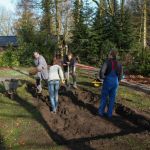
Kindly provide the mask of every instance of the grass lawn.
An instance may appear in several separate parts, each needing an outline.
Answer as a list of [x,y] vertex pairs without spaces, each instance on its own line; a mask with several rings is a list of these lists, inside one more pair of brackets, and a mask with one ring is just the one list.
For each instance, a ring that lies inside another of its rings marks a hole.
[[[0,133],[0,149],[25,150],[29,149],[32,150],[36,149],[37,150],[57,150],[62,149],[62,146],[59,146],[52,140],[47,131],[47,127],[46,123],[41,114],[36,108],[32,102],[36,100],[26,91],[26,85],[25,82],[22,86],[17,89],[17,96],[14,101],[4,96],[2,93],[4,91],[4,87],[0,84]],[[23,75],[17,71],[8,70],[4,72],[0,72],[0,76],[3,77],[15,77],[24,79],[28,80],[25,75]],[[31,77],[30,80],[32,81]]]
[[1,94],[0,97],[0,128],[0,132],[3,139],[1,140],[1,144],[8,149],[18,150],[35,149],[42,150],[47,149],[45,150],[58,149],[58,150],[62,147],[57,146],[50,137],[47,132],[46,128],[45,123],[40,113],[32,103],[33,102],[32,97],[32,96],[25,91],[25,85],[20,88],[17,90],[18,95],[16,100],[12,100],[8,98]]
[[120,86],[118,93],[118,101],[122,103],[127,106],[131,107],[131,108],[139,110],[144,112],[148,114],[150,113],[150,95],[146,94],[147,93],[137,91],[126,87],[124,86]]
[[28,70],[24,68],[11,68],[13,69],[7,68],[4,68],[0,69],[0,77],[12,77],[16,78],[14,77],[21,78],[26,78],[28,74]]
[[[24,82],[23,85],[17,89],[17,96],[15,100],[12,100],[4,96],[2,93],[4,91],[4,87],[0,84],[0,142],[0,149],[25,150],[29,149],[30,150],[60,150],[65,149],[65,147],[57,145],[50,136],[47,130],[47,125],[40,112],[36,108],[34,103],[35,99],[26,91],[26,85]],[[117,99],[120,102],[128,106],[129,107],[133,108],[149,113],[150,111],[150,100],[149,102],[150,96],[142,92],[136,91],[123,86],[120,86]],[[134,149],[138,148],[140,141],[139,136],[137,140],[135,135],[131,135],[127,136],[117,137],[113,138],[114,142],[128,143]],[[92,79],[82,78],[78,78],[78,82],[80,86],[97,94],[99,94],[100,88],[95,88],[91,83]],[[0,71],[0,77],[15,77],[32,81],[32,79],[23,74],[18,71],[12,70],[4,71],[6,72]],[[150,141],[148,137],[147,139],[142,142],[140,148],[143,149],[149,145],[150,145]],[[142,140],[142,136],[141,139]]]
[[[143,92],[137,91],[128,87],[124,86],[121,86],[120,84],[118,91],[117,98],[117,102],[119,102],[131,108],[136,109],[140,111],[142,111],[146,113],[147,114],[149,114],[150,112],[150,95]],[[89,78],[81,77],[83,78],[78,78],[78,82],[81,86],[82,87],[85,89],[92,91],[93,93],[100,94],[100,92],[102,85],[99,87],[94,87],[94,85],[92,83],[93,80]]]

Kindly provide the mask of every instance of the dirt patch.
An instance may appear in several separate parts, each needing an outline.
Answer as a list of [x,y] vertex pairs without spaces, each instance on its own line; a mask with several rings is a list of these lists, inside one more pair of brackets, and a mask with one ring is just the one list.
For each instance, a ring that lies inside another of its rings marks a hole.
[[[112,119],[104,118],[100,118],[97,114],[97,110],[99,103],[99,96],[95,95],[91,92],[81,89],[65,91],[64,87],[60,89],[59,104],[58,110],[56,115],[50,112],[50,104],[49,99],[47,95],[35,95],[35,93],[33,85],[28,85],[28,91],[33,94],[35,98],[35,102],[38,108],[49,127],[50,136],[51,136],[53,140],[59,144],[67,146],[67,149],[76,150],[91,150],[98,149],[96,150],[107,149],[114,149],[119,148],[126,149],[130,149],[130,144],[125,141],[119,142],[120,141],[115,139],[118,137],[130,136],[131,134],[136,135],[137,138],[143,135],[143,139],[148,137],[150,137],[148,129],[149,129],[149,124],[145,123],[140,124],[136,122],[132,121],[131,122],[132,118],[130,118],[121,114],[122,109],[118,105],[117,110]],[[134,113],[131,114],[134,116]]]

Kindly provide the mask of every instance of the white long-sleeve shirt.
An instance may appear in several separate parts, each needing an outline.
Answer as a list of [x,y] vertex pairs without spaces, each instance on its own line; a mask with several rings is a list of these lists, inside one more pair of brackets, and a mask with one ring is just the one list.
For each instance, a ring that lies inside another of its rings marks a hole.
[[62,69],[59,65],[53,65],[49,67],[48,76],[48,81],[55,80],[61,80],[59,79],[64,80],[64,77]]

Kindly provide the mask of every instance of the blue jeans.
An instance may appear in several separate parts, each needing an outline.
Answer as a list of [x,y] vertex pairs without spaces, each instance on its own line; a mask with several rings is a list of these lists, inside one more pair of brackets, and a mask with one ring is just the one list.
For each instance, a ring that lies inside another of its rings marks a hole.
[[58,80],[50,80],[52,81],[48,81],[48,86],[50,101],[51,101],[52,111],[56,111],[56,110],[58,106],[58,92],[60,84],[60,81]]
[[113,108],[114,108],[115,100],[117,92],[118,86],[118,78],[116,77],[111,77],[111,74],[108,78],[107,76],[105,80],[104,79],[101,95],[101,102],[99,107],[99,111],[98,109],[100,115],[103,116],[105,112],[104,113],[105,109],[105,108],[107,104],[107,97],[109,98],[108,103],[108,105],[107,116],[110,117],[112,116]]

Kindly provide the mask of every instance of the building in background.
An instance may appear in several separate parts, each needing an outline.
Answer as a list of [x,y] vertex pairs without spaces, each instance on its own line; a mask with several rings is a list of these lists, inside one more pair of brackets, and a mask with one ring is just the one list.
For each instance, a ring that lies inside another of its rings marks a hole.
[[15,36],[0,36],[0,51],[2,51],[6,49],[7,47],[11,45],[13,47],[18,47],[17,37]]

